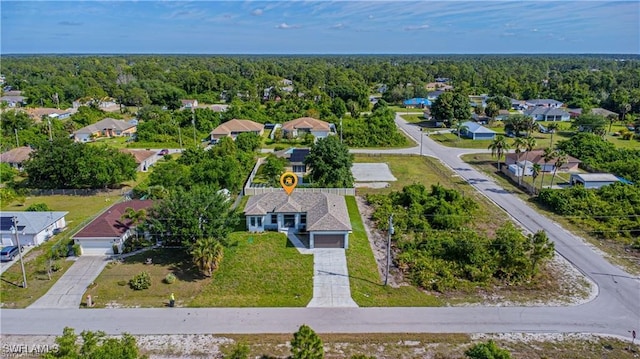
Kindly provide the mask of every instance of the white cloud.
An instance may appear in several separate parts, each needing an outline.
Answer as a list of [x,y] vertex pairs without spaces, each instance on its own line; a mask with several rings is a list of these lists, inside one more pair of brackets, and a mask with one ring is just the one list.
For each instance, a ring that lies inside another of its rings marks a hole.
[[404,30],[407,31],[414,31],[425,30],[429,28],[429,26],[428,24],[424,24],[422,25],[412,26],[408,26],[404,27]]
[[337,30],[346,28],[346,24],[345,26],[343,23],[340,23],[330,26],[330,29],[335,29]]
[[264,11],[261,9],[259,8],[254,10],[250,13],[254,16],[259,16],[263,15]]
[[291,25],[286,23],[282,23],[278,25],[277,24],[276,28],[281,29],[289,29],[300,28],[300,26],[298,25]]

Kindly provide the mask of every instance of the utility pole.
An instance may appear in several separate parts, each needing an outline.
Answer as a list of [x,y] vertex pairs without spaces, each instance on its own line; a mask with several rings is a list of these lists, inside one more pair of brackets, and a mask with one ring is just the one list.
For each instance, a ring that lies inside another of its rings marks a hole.
[[16,137],[16,141],[17,147],[20,147],[19,143],[18,130],[17,128],[14,128],[15,135]]
[[393,220],[393,214],[391,214],[389,218],[388,236],[387,247],[387,251],[386,256],[387,254],[386,263],[386,271],[384,285],[386,286],[388,283],[388,279],[390,268],[390,260],[391,250],[390,252],[391,244],[391,237],[394,233]]
[[342,144],[343,141],[343,120],[341,116],[340,121],[340,140]]
[[23,276],[23,288],[27,288],[27,284],[26,273],[24,267],[22,252],[22,249],[19,240],[18,226],[17,225],[18,221],[16,216],[13,216],[12,220],[13,222],[13,232],[15,235],[16,242],[18,249],[20,262]]
[[52,132],[51,123],[51,119],[49,116],[47,120],[48,122],[49,138],[50,142],[52,142]]
[[423,152],[423,131],[422,133],[423,129],[421,127],[420,129],[420,156],[422,156]]
[[183,146],[181,134],[181,129],[178,123],[178,127],[179,139],[180,149],[183,150]]

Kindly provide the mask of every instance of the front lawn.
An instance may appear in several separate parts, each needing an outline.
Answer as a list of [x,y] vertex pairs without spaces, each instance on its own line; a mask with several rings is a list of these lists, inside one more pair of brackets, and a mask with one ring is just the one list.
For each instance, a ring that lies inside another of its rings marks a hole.
[[[221,266],[211,278],[202,275],[194,266],[190,256],[183,249],[157,249],[128,258],[121,263],[110,264],[96,280],[96,286],[85,293],[93,296],[96,307],[112,306],[117,307],[162,307],[167,305],[170,294],[174,293],[177,306],[194,307],[295,307],[306,306],[311,299],[313,290],[313,257],[309,255],[302,255],[291,245],[283,234],[271,232],[256,234],[241,232],[233,232],[229,238],[238,244],[225,250]],[[152,285],[148,290],[136,291],[129,287],[128,282],[132,277],[142,271],[146,271],[151,275]],[[173,284],[166,284],[163,280],[171,272],[178,278]],[[152,258],[153,265],[145,264],[146,258]]]
[[346,251],[351,293],[352,298],[360,306],[370,307],[395,306],[438,306],[442,305],[441,301],[435,297],[425,293],[412,286],[402,286],[398,288],[393,288],[389,286],[384,286],[379,274],[376,262],[360,216],[356,201],[353,196],[347,196],[346,201],[353,231],[349,236],[349,247]]

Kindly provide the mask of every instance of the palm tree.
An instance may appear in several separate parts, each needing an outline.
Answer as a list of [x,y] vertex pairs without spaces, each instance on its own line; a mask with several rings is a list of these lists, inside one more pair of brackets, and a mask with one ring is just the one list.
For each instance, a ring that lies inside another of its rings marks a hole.
[[550,145],[549,147],[553,148],[553,137],[555,133],[559,128],[559,124],[554,122],[547,126],[547,129],[551,136],[550,137]]
[[[525,142],[523,138],[516,138],[513,143],[514,152],[515,152],[517,157],[516,162],[517,160],[517,165],[520,166],[520,154],[525,147],[526,146]],[[523,165],[522,170],[518,179],[518,183],[520,186],[522,178],[524,174],[525,167],[526,165],[526,161],[524,167]]]
[[527,136],[527,137],[531,137],[532,132],[534,128],[538,125],[537,121],[534,118],[530,117],[526,117],[526,118],[524,121],[524,126],[526,130]]
[[195,265],[206,275],[211,277],[213,272],[218,268],[223,258],[224,252],[224,248],[220,242],[216,239],[211,237],[199,238],[192,246],[191,253]]
[[455,128],[458,138],[458,142],[460,139],[461,131],[466,130],[468,130],[468,126],[464,125],[461,121],[457,120],[455,120],[454,119],[453,126]]
[[497,157],[498,171],[500,171],[500,160],[504,154],[504,152],[509,150],[509,146],[504,135],[497,135],[489,146],[488,149],[492,150],[492,156]]
[[551,188],[553,185],[554,179],[559,168],[561,168],[564,164],[568,163],[568,156],[565,152],[561,151],[557,151],[559,152],[556,152],[556,157],[557,155],[554,165],[554,171],[551,182]]
[[526,168],[528,161],[528,154],[534,149],[537,144],[537,142],[535,138],[533,137],[528,137],[524,140],[526,152],[525,153],[525,168]]
[[532,177],[533,179],[532,184],[534,195],[535,193],[535,182],[537,178],[540,173],[542,168],[541,168],[540,164],[536,163],[532,165]]
[[556,156],[555,152],[553,149],[549,148],[545,148],[543,154],[543,159],[545,166],[545,168],[543,168],[542,175],[541,184],[540,189],[542,189],[544,181],[544,177],[547,163],[552,161]]
[[128,206],[125,210],[124,214],[122,214],[121,219],[128,219],[130,222],[129,227],[133,227],[136,235],[136,241],[138,236],[138,226],[143,223],[147,216],[147,212],[144,208],[136,211],[136,210]]

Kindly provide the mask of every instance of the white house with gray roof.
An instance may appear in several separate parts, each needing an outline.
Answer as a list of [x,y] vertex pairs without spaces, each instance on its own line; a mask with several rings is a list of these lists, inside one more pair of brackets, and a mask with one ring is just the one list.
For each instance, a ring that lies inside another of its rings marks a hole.
[[[2,239],[2,246],[16,245],[15,234],[19,236],[20,245],[39,245],[46,241],[59,231],[66,227],[66,222],[65,217],[68,212],[58,212],[54,211],[40,212],[3,212],[0,212],[0,235]],[[13,220],[14,216],[17,222],[17,233],[16,233]]]
[[557,108],[549,107],[543,107],[539,106],[528,109],[524,113],[525,115],[531,117],[537,121],[570,121],[570,114],[563,110]]
[[348,248],[348,237],[352,229],[344,197],[338,195],[326,193],[294,192],[289,196],[284,191],[279,191],[253,196],[249,199],[244,210],[248,230],[254,232],[262,232],[266,230],[287,231],[291,229],[300,233],[305,233],[309,235],[309,248]]

